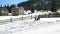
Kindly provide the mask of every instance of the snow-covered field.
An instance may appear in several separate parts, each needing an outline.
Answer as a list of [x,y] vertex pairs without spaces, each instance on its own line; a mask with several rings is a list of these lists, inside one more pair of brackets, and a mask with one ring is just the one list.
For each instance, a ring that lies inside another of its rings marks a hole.
[[40,20],[36,21],[33,19],[29,20],[17,21],[14,22],[1,25],[0,26],[0,34],[60,34],[60,18],[41,18]]
[[[36,21],[33,19],[35,18],[31,19],[26,20],[26,19],[22,21],[21,20],[5,23],[7,24],[1,24],[0,27],[0,34],[60,34],[60,18],[40,18],[40,20]],[[13,16],[0,16],[0,22],[2,20],[11,19],[11,17],[14,18],[21,18],[22,16],[26,17],[30,16],[31,18],[31,14],[33,16],[37,15],[41,14],[40,15],[44,14],[48,14],[48,12],[43,12],[45,13],[41,12],[37,12],[39,13],[28,14],[30,15],[25,15]]]

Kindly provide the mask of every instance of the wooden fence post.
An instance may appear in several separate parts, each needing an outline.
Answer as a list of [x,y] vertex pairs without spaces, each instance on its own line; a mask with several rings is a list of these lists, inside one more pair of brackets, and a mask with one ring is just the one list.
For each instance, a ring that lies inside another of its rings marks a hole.
[[23,21],[23,17],[22,15],[22,19]]
[[12,22],[12,16],[10,19],[10,22]]
[[32,16],[31,14],[31,18],[32,20]]
[[35,20],[38,20],[36,18],[36,14],[35,16]]

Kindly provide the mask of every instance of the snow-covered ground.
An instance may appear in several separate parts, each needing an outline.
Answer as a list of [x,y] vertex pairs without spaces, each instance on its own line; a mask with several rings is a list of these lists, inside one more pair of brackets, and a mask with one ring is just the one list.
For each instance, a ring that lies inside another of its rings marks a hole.
[[[36,21],[33,19],[26,20],[20,21],[21,20],[17,21],[9,22],[5,24],[0,25],[0,34],[60,34],[60,18],[41,18],[40,20]],[[14,18],[21,18],[22,16],[27,17],[33,15],[31,16],[39,15],[40,13],[40,15],[44,14],[48,14],[48,12],[36,12],[38,13],[28,14],[30,15],[25,15],[13,16],[0,16],[0,20],[12,19],[11,18],[11,17]]]
[[0,26],[0,34],[60,34],[60,18],[41,18],[40,20],[36,21],[33,19],[29,20],[17,21],[14,22],[1,25]]

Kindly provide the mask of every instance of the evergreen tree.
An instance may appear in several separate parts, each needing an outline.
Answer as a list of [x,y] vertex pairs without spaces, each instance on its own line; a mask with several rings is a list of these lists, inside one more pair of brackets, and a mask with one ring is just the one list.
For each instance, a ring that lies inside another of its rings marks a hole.
[[9,4],[8,4],[6,8],[8,9],[9,13],[11,13],[11,12]]
[[52,4],[51,6],[51,10],[52,12],[56,12],[57,10],[56,0],[51,0]]
[[9,8],[10,14],[12,9],[12,8],[17,6],[13,4],[13,6],[12,4]]

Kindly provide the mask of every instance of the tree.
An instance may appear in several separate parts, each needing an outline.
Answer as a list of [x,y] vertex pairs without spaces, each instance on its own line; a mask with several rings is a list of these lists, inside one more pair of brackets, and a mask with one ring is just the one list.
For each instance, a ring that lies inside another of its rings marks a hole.
[[9,4],[5,7],[8,9],[9,13],[11,13]]
[[34,6],[32,4],[31,11],[33,14],[34,12]]
[[51,0],[52,4],[51,6],[51,10],[52,12],[56,12],[57,10],[56,0]]
[[30,2],[31,4],[32,2],[31,8],[31,12],[34,13],[34,3],[41,1],[42,0],[29,0]]
[[34,3],[35,3],[42,0],[28,0]]
[[11,9],[14,7],[15,7],[17,6],[13,4],[13,5],[10,6],[9,10],[11,13]]
[[10,6],[10,8],[16,7],[17,6],[13,4],[13,5]]
[[[55,12],[57,8],[56,4],[56,0],[28,0],[30,1],[23,2],[18,4],[18,7],[24,7],[25,10],[31,10],[33,13],[33,10],[36,10],[34,9],[39,10],[52,10],[50,11]],[[47,2],[46,3],[46,1],[47,1]],[[48,2],[49,2],[49,3],[48,4]]]
[[28,1],[25,1],[27,2],[23,2],[16,5],[19,7],[24,7],[25,10],[30,10],[31,8],[31,4],[33,4]]

